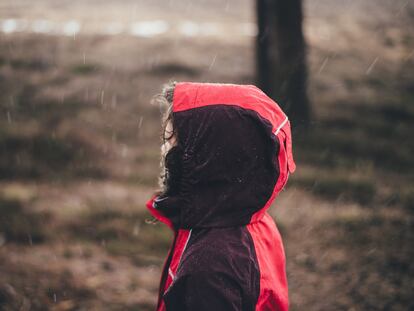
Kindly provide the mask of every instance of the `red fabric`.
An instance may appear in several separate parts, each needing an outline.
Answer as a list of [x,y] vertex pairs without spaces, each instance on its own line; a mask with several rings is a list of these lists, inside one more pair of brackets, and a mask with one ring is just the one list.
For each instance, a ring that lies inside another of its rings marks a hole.
[[247,109],[255,110],[264,118],[271,122],[274,130],[283,122],[286,116],[278,106],[258,88],[252,85],[213,84],[205,83],[191,83],[186,82],[182,83],[178,83],[175,88],[173,110],[175,112],[211,105],[221,104],[228,105],[235,105]]
[[149,211],[153,217],[167,225],[167,226],[173,230],[173,226],[171,221],[161,213],[161,212],[154,208],[154,202],[157,196],[155,194],[151,199],[146,202],[146,206]]
[[287,182],[289,174],[290,169],[289,171],[288,157],[287,153],[285,149],[284,143],[286,140],[284,132],[279,132],[277,137],[279,141],[280,149],[278,157],[280,174],[274,189],[272,195],[269,199],[264,207],[252,216],[251,223],[255,222],[261,219],[268,209],[273,202],[278,193],[281,191]]
[[260,293],[256,308],[257,311],[288,311],[288,287],[285,269],[285,255],[281,237],[279,232],[273,220],[269,214],[265,213],[264,217],[259,221],[248,225],[247,227],[253,239],[260,270]]
[[[185,230],[181,229],[175,232],[175,239],[174,248],[169,250],[167,258],[171,255],[172,257],[168,267],[166,267],[167,260],[164,264],[163,272],[165,269],[167,276],[164,284],[160,284],[160,291],[159,304],[156,311],[164,311],[165,309],[164,301],[161,298],[162,294],[167,290],[172,283],[180,262],[183,253],[190,237],[190,230]],[[173,231],[174,229],[170,220],[161,213],[154,208],[153,203],[157,196],[155,194],[151,199],[146,202],[146,206],[150,212],[155,218],[169,226]]]
[[171,284],[173,280],[173,278],[176,274],[181,258],[187,244],[188,240],[190,236],[190,230],[179,229],[177,234],[174,254],[173,254],[169,269],[169,276],[167,280],[165,289],[166,291]]
[[167,277],[164,284],[160,284],[160,295],[158,302],[158,306],[156,311],[166,311],[164,300],[160,297],[166,292],[173,282],[179,265],[183,254],[187,245],[187,243],[190,237],[191,231],[189,230],[185,230],[179,229],[175,234],[175,240],[174,249],[169,252],[168,256],[172,256],[170,264],[167,268],[165,265],[163,270],[166,269]]
[[[173,111],[177,112],[200,107],[219,104],[228,105],[235,105],[247,109],[253,110],[266,119],[272,124],[274,133],[281,126],[287,117],[280,107],[262,91],[255,86],[251,85],[218,84],[212,83],[201,83],[183,82],[176,85],[174,93],[173,107]],[[286,135],[286,144],[287,158],[289,165],[289,172],[294,173],[296,166],[293,159],[290,126],[289,122],[287,122],[281,129]]]
[[[190,230],[185,230],[180,229],[176,233],[174,249],[172,254],[172,258],[167,272],[167,277],[164,285],[161,291],[162,293],[166,292],[172,283],[177,272],[178,267],[190,236]],[[164,302],[161,298],[160,303],[156,311],[165,311],[165,306]]]

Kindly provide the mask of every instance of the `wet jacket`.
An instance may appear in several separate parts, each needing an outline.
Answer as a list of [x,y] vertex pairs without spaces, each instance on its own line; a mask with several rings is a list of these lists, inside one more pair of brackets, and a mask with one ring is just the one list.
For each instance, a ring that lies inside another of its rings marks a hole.
[[288,310],[288,290],[285,267],[285,254],[280,234],[273,220],[266,211],[287,182],[288,175],[296,169],[292,153],[290,124],[287,117],[277,104],[255,86],[245,85],[192,83],[178,83],[175,88],[173,100],[173,111],[174,127],[177,131],[177,147],[169,152],[179,154],[179,186],[169,195],[161,197],[154,196],[146,204],[152,215],[169,226],[174,232],[174,240],[165,263],[161,278],[157,311],[205,311]]

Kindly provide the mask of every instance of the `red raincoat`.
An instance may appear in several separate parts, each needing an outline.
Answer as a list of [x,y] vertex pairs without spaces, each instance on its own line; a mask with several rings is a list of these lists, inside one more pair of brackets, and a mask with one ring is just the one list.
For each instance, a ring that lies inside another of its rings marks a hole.
[[277,104],[255,86],[245,85],[195,83],[178,83],[175,88],[173,102],[173,125],[177,132],[177,145],[169,152],[179,168],[177,176],[179,186],[168,194],[150,199],[146,204],[152,215],[169,226],[174,232],[174,241],[166,260],[161,279],[157,311],[172,311],[200,310],[218,311],[255,310],[259,311],[288,310],[288,290],[285,267],[285,254],[280,234],[273,220],[266,211],[287,182],[288,175],[296,169],[293,159],[290,124],[287,117]]

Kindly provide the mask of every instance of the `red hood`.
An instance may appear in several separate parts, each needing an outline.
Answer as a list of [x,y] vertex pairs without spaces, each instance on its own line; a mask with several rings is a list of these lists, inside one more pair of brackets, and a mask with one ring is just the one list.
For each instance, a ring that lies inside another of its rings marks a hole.
[[177,228],[216,227],[242,225],[257,220],[269,206],[278,192],[282,189],[287,181],[288,173],[294,172],[295,168],[293,157],[290,124],[286,115],[277,104],[256,87],[251,85],[216,84],[204,83],[177,83],[173,101],[174,126],[178,135],[178,146],[182,155],[182,174],[178,191],[150,201],[146,204],[155,217]]

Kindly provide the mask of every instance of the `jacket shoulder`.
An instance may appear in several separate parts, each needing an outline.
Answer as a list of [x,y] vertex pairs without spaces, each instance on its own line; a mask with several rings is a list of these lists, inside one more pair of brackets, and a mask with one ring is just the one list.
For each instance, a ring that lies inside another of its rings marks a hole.
[[[238,283],[227,275],[214,272],[209,274],[206,270],[201,272],[187,274],[175,280],[173,284],[167,291],[163,297],[167,311],[191,311],[196,310],[201,311],[205,310],[226,311],[234,311],[247,310],[245,307],[243,290]],[[254,310],[252,304],[251,310]]]
[[[179,298],[184,288],[193,290],[198,287],[201,291],[208,292],[214,296],[217,291],[229,291],[229,295],[235,299],[239,294],[244,306],[254,306],[260,291],[260,274],[253,241],[248,230],[244,227],[232,227],[230,228],[221,228],[193,229],[191,237],[183,254],[181,260],[175,279],[168,296]],[[228,310],[231,310],[230,305]]]

